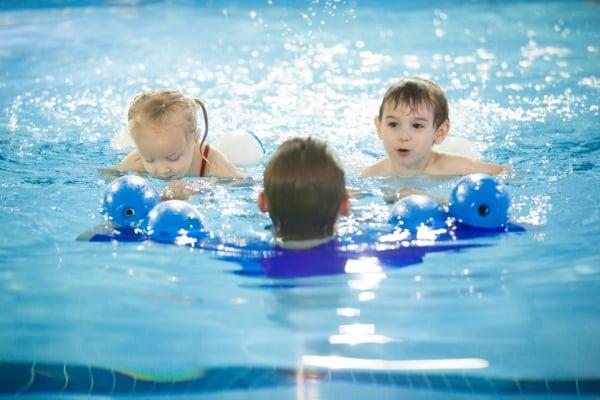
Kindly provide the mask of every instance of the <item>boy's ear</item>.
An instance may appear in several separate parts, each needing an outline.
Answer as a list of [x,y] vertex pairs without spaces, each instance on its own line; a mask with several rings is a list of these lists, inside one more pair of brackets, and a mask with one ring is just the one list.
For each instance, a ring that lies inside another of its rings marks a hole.
[[260,211],[264,213],[268,212],[268,205],[266,197],[264,193],[264,191],[261,191],[258,196],[257,200],[257,204]]
[[348,194],[346,193],[343,198],[338,211],[339,214],[344,216],[348,216],[350,213],[350,203]]
[[434,144],[440,144],[444,141],[448,134],[449,133],[450,125],[448,120],[447,120],[441,124],[437,129],[434,136]]
[[376,128],[378,138],[381,139],[381,133],[380,129],[381,125],[381,119],[377,115],[374,119],[374,124]]

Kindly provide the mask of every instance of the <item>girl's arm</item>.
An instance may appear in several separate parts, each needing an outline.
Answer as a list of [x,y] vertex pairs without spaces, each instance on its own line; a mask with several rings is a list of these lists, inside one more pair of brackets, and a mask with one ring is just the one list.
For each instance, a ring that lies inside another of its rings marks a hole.
[[175,199],[178,200],[186,200],[195,195],[212,186],[213,182],[209,181],[197,180],[192,182],[183,180],[170,181],[167,186],[162,190],[160,195],[162,201]]
[[145,172],[145,170],[142,163],[141,158],[137,149],[134,149],[118,164],[115,167],[118,171],[124,171]]

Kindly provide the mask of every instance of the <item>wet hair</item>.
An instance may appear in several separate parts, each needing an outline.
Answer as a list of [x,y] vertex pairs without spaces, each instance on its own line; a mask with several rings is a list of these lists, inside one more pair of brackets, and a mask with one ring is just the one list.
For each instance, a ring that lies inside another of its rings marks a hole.
[[276,236],[284,240],[299,240],[316,239],[332,236],[339,209],[346,193],[344,172],[335,156],[329,149],[325,142],[310,137],[288,139],[279,147],[268,163],[264,172],[264,191],[269,210],[269,214],[274,226]]
[[135,97],[131,103],[128,110],[128,119],[129,131],[133,137],[140,124],[147,123],[159,123],[164,119],[178,110],[182,111],[188,123],[189,131],[191,136],[197,131],[197,124],[196,111],[201,108],[204,116],[205,130],[202,140],[203,143],[208,132],[208,122],[207,113],[204,104],[198,99],[183,94],[175,90],[167,89],[159,89],[142,93]]
[[408,107],[413,112],[424,105],[433,110],[434,118],[433,124],[436,129],[445,122],[449,120],[449,112],[447,99],[442,89],[435,82],[419,77],[408,77],[395,83],[386,91],[379,110],[379,119],[383,119],[383,110],[386,104],[392,105],[394,109],[401,105]]

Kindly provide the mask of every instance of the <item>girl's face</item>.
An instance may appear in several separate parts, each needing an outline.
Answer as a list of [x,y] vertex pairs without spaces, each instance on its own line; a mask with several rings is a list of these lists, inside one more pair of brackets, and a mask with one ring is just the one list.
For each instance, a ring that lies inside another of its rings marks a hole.
[[411,171],[423,171],[427,165],[433,145],[441,143],[445,138],[448,132],[448,123],[444,122],[438,128],[434,128],[434,115],[433,110],[424,105],[412,111],[407,105],[399,104],[394,110],[393,105],[385,104],[381,121],[378,116],[375,120],[378,136],[383,142],[385,149],[394,168],[402,172]]
[[176,111],[158,123],[143,123],[139,124],[133,138],[139,152],[145,170],[151,175],[165,179],[185,176],[189,174],[194,159],[194,155],[197,151],[198,136],[189,132],[189,126],[182,111]]

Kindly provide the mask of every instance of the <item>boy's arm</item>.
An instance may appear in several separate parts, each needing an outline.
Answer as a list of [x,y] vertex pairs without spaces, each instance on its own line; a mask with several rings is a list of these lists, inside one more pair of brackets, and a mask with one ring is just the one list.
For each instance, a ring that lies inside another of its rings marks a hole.
[[385,172],[384,168],[386,159],[377,162],[367,167],[360,173],[360,177],[382,176],[387,174],[385,174]]
[[511,169],[502,165],[484,162],[485,161],[473,160],[467,157],[452,154],[440,153],[440,159],[438,163],[437,173],[445,175],[459,175],[463,176],[475,173],[484,173],[492,175],[497,175],[503,173],[511,172]]
[[394,203],[403,198],[414,194],[425,195],[431,197],[439,203],[443,205],[447,205],[447,200],[439,196],[434,195],[430,193],[416,190],[411,187],[404,187],[395,192],[384,196],[384,201],[387,203]]
[[211,146],[209,157],[209,161],[207,171],[207,175],[212,176],[219,178],[245,178],[245,176],[217,149],[213,146]]

